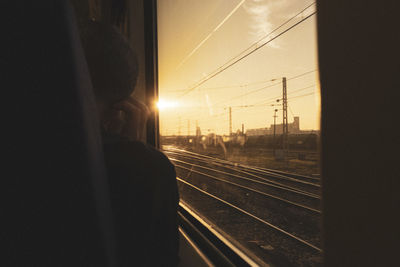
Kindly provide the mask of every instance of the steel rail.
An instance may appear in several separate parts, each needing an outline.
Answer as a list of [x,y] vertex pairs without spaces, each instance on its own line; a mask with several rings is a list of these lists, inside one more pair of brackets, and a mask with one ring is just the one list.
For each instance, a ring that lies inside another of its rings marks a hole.
[[[204,156],[209,158],[211,159],[206,159],[203,157],[195,156],[188,154],[190,155],[184,155],[184,153],[181,153],[169,151],[164,151],[168,154],[174,154],[185,157],[189,157],[194,158],[198,160],[206,161],[212,164],[219,166],[239,172],[245,173],[261,179],[271,181],[264,177],[260,177],[255,175],[256,174],[250,174],[246,169],[254,170],[252,167],[244,167],[238,164],[233,163],[228,161],[221,164],[217,163],[220,159]],[[293,182],[295,182],[312,186],[319,188],[322,187],[318,184],[317,184],[282,175],[276,173],[272,173],[258,170],[255,170],[258,174],[259,173],[272,177]],[[235,167],[229,167],[225,165],[220,165],[222,164],[227,164],[232,166],[233,165]],[[240,169],[240,170],[236,167],[239,167],[243,169]],[[246,170],[241,170],[244,169]],[[304,177],[307,178],[309,177]]]
[[[280,175],[284,176],[285,175],[293,179],[297,179],[294,177],[300,177],[304,179],[308,179],[318,181],[319,181],[322,179],[309,176],[291,173],[286,172],[278,170],[269,169],[260,167],[256,167],[243,164],[239,164],[239,167],[246,168],[263,173],[272,173],[276,175]],[[316,185],[320,186],[317,184],[316,184]]]
[[321,253],[322,253],[322,249],[286,231],[276,226],[271,223],[256,216],[232,204],[199,188],[177,177],[177,181],[178,181],[187,185],[199,191],[204,194],[209,196],[245,214],[262,223],[295,240],[310,248],[311,248]]
[[[315,187],[315,189],[320,189],[321,186],[318,184],[307,182],[300,180],[295,179],[288,177],[282,177],[274,174],[270,174],[260,173],[264,176],[259,176],[257,172],[252,172],[246,171],[240,168],[227,166],[219,163],[217,163],[211,160],[205,159],[202,158],[189,155],[185,155],[180,153],[171,152],[167,152],[167,154],[172,154],[185,158],[188,160],[200,161],[198,163],[202,162],[203,163],[212,164],[216,166],[230,170],[236,172],[241,173],[252,176],[263,181],[266,181],[280,185],[290,187],[289,185],[285,185],[280,182],[270,180],[274,178],[291,182],[307,186]],[[169,156],[169,158],[173,158],[173,156]]]
[[[172,161],[179,162],[185,164],[204,169],[219,173],[224,174],[241,179],[260,184],[267,186],[278,188],[282,190],[284,190],[295,193],[312,198],[316,199],[320,199],[320,196],[317,195],[306,191],[289,186],[281,184],[277,182],[269,181],[269,183],[256,180],[246,177],[214,169],[184,161],[172,158],[169,159]],[[261,179],[263,179],[260,177],[254,176]],[[248,174],[251,175],[253,174]]]
[[245,189],[264,196],[278,200],[285,203],[290,204],[294,206],[299,207],[318,214],[321,214],[321,211],[307,206],[302,204],[297,203],[277,196],[260,191],[249,187],[245,186],[216,177],[202,172],[187,168],[183,166],[177,165],[174,166],[191,171],[193,173],[197,173],[203,176],[209,177],[210,178],[216,180],[233,185],[237,187]]
[[[264,168],[251,166],[239,163],[235,163],[230,161],[225,160],[197,153],[181,149],[174,148],[172,149],[165,149],[163,150],[167,153],[175,153],[179,152],[194,155],[199,156],[203,158],[207,158],[221,163],[224,164],[232,165],[236,167],[240,167],[249,169],[271,175],[271,174],[293,179],[303,182],[308,183],[305,181],[299,180],[293,177],[300,177],[304,179],[308,179],[318,181],[321,179],[317,178],[308,176],[285,172],[283,171]],[[173,151],[177,151],[178,152],[173,152]]]

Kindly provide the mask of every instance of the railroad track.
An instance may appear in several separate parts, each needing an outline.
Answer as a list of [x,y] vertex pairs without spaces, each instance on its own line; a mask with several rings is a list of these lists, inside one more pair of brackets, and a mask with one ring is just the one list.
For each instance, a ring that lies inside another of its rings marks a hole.
[[[261,187],[259,183],[252,187],[247,179],[242,181],[243,177],[240,178],[218,174],[213,176],[210,171],[206,172],[198,171],[195,166],[185,167],[175,164],[176,168],[177,174],[180,179],[209,193],[217,196],[232,204],[237,206],[260,217],[280,225],[284,228],[293,233],[297,233],[305,239],[313,240],[314,239],[319,240],[318,224],[320,219],[321,211],[312,206],[308,195],[301,194],[296,191],[283,191],[287,189],[279,188],[280,192],[277,192],[277,188],[270,188],[269,185]],[[308,197],[308,203],[302,198]],[[304,228],[309,229],[304,232]]]
[[288,191],[294,191],[314,199],[320,200],[320,190],[321,190],[319,182],[314,180],[316,178],[312,178],[305,176],[299,177],[298,174],[296,178],[292,176],[284,175],[280,173],[275,173],[248,166],[240,166],[234,163],[190,152],[180,150],[180,151],[165,150],[164,152],[168,155],[171,160],[178,163],[184,164],[184,168],[189,164],[198,168],[212,172],[217,172],[235,177],[239,177],[242,179],[265,185],[269,184],[272,187],[284,189]]
[[218,158],[189,151],[182,149],[177,148],[170,146],[166,146],[163,150],[166,154],[171,153],[179,153],[179,154],[205,161],[209,160],[210,161],[239,169],[241,169],[260,174],[267,175],[273,175],[277,177],[281,177],[283,179],[292,179],[299,182],[303,181],[304,182],[308,182],[312,184],[320,185],[320,178],[318,177],[309,176],[286,172],[279,170],[270,169],[266,168],[251,166],[244,164],[229,161]]
[[[319,193],[320,189],[319,178],[303,176],[266,169],[242,165],[209,156],[174,148],[164,149],[164,152],[174,164],[177,172],[180,189],[189,187],[196,192],[185,197],[191,198],[190,203],[200,202],[197,198],[193,198],[193,194],[197,195],[202,194],[198,198],[210,198],[226,205],[217,212],[224,214],[228,209],[232,209],[244,216],[280,233],[278,235],[287,235],[283,239],[295,239],[299,246],[304,246],[316,253],[321,253],[319,225],[321,212],[320,207],[321,199]],[[233,220],[229,214],[220,220],[217,225]],[[212,210],[207,210],[211,217],[215,215]],[[198,208],[202,209],[202,202]],[[184,199],[186,194],[181,194]],[[204,203],[210,200],[203,200]]]
[[[271,183],[257,180],[241,175],[234,174],[186,162],[172,158],[169,159],[173,162],[178,170],[182,169],[188,171],[185,175],[186,176],[191,173],[198,174],[205,178],[211,179],[232,185],[244,190],[252,192],[284,203],[290,205],[307,210],[308,211],[316,213],[320,213],[319,207],[320,203],[320,196],[312,194],[305,191],[299,190],[293,188],[280,185],[276,183]],[[202,171],[196,170],[201,169]]]
[[[194,184],[184,179],[178,177],[177,181],[185,200],[187,194],[189,199],[184,202],[190,202],[190,206],[194,206],[196,210],[200,210],[201,214],[227,233],[233,238],[241,241],[243,246],[249,246],[253,242],[257,242],[265,246],[260,245],[258,249],[249,248],[260,257],[265,259],[271,257],[271,254],[277,253],[288,257],[292,263],[297,263],[315,257],[321,256],[323,250],[317,245],[298,234],[286,229],[280,225],[266,218],[248,210],[248,209],[225,199],[214,192],[209,192]],[[235,222],[241,227],[245,227],[246,231],[242,232],[231,222]],[[260,248],[264,248],[267,243],[269,248],[274,248],[273,251],[266,251]],[[254,235],[257,235],[260,241],[254,241]],[[218,214],[222,209],[224,216],[222,217]],[[299,259],[299,255],[306,258],[304,259]],[[219,203],[212,204],[213,201]],[[285,262],[281,263],[286,266]]]

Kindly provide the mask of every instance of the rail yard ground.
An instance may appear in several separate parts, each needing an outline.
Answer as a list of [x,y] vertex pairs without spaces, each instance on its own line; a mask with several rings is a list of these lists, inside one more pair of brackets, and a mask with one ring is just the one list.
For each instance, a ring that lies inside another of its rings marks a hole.
[[[243,161],[240,165],[233,164],[225,159],[216,159],[217,152],[207,149],[208,156],[204,156],[205,151],[192,152],[175,146],[164,146],[164,151],[175,165],[177,173],[177,178],[181,199],[194,212],[253,259],[263,266],[322,266],[322,257],[320,233],[321,216],[319,191],[320,187],[320,178],[303,176],[296,174],[284,174],[276,173],[270,170],[243,166]],[[234,154],[235,148],[231,147],[229,152]],[[253,157],[260,157],[254,153]]]
[[319,177],[319,159],[317,151],[302,150],[293,151],[289,150],[288,157],[284,160],[276,159],[273,154],[273,150],[268,148],[258,147],[229,147],[228,146],[226,156],[222,148],[210,146],[206,148],[202,147],[182,146],[180,148],[190,151],[213,157],[230,161],[235,163],[257,167],[270,169],[310,176]]

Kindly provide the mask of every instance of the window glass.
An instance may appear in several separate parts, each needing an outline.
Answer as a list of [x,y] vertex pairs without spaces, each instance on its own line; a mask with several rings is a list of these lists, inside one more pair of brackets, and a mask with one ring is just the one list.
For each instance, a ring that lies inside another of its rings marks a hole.
[[271,263],[280,266],[322,266],[322,258],[320,228],[321,208],[318,146],[320,133],[319,128],[320,104],[317,58],[316,33],[316,3],[308,0],[289,1],[285,0],[214,0],[194,1],[164,0],[158,2],[158,27],[159,89],[160,143],[164,152],[176,166],[178,183],[182,202],[226,238],[258,263]]

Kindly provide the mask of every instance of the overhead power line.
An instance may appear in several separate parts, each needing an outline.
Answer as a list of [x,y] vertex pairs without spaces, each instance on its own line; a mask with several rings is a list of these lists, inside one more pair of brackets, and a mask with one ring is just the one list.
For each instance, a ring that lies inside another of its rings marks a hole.
[[[255,81],[250,83],[246,83],[233,85],[223,85],[219,86],[213,87],[200,88],[203,90],[213,90],[230,88],[241,87],[247,87],[252,85],[265,83],[270,82],[271,82],[271,79],[269,80]],[[182,89],[178,90],[169,90],[162,93],[181,93],[187,90],[188,89]]]
[[[231,105],[228,107],[245,109],[252,108],[256,108],[263,107],[275,104],[277,99],[281,100],[282,99],[282,95],[278,95],[274,97],[270,97],[259,102],[253,104],[235,105]],[[191,112],[185,113],[188,116],[193,116],[199,118],[205,119],[209,119],[211,117],[219,116],[223,114],[226,114],[226,111],[207,116],[205,115],[200,115],[201,111],[199,110],[207,110],[211,107],[207,107],[199,106],[200,107],[196,107],[196,110]],[[309,86],[294,90],[295,91],[288,92],[288,96],[310,88],[312,88],[316,86],[315,84]],[[315,94],[315,92],[310,92],[312,93],[308,93],[301,95],[289,97],[288,100],[295,99]],[[222,108],[226,109],[228,106],[218,106],[215,104],[210,106],[212,107],[211,108]],[[288,79],[286,80],[294,79],[302,76],[305,74],[301,74]],[[178,117],[173,119],[178,120]],[[311,72],[306,72],[309,73]]]
[[[237,63],[252,54],[279,37],[308,19],[312,16],[316,14],[316,10],[309,15],[303,18],[299,21],[270,39],[264,43],[250,50],[250,51],[239,57],[240,55],[249,50],[253,46],[258,44],[259,41],[253,44],[248,48],[246,49],[240,54],[227,62],[208,75],[200,81],[195,85],[186,90],[181,96],[181,97],[192,91],[212,78],[216,76]],[[313,3],[295,15],[275,29],[265,37],[263,39],[270,35],[270,34],[274,32],[301,14],[307,9],[315,3]]]
[[[249,95],[260,91],[274,86],[279,85],[282,83],[280,82],[270,85],[266,86],[253,90],[250,91],[240,95],[233,97],[229,99],[218,102],[215,104],[213,105],[215,105],[227,102],[235,99]],[[289,78],[288,77],[287,81],[299,78],[306,75],[314,72],[318,70],[312,70]],[[278,80],[276,79],[271,79],[274,80]]]
[[[209,106],[205,107],[201,106],[198,107],[192,106],[197,110],[186,113],[186,115],[195,115],[199,113],[199,109],[221,108],[224,108],[228,106],[220,106],[219,104],[227,102],[250,94],[255,93],[261,90],[269,88],[281,84],[281,82],[279,82],[274,84],[253,90],[226,100],[220,101]],[[272,97],[268,97],[268,98],[261,101],[253,104],[231,106],[234,107],[257,107],[264,106],[270,104],[276,103],[276,99],[281,99],[281,95],[279,95]],[[311,70],[295,76],[288,78],[287,77],[287,81],[299,78],[306,75],[314,72],[318,70]],[[291,95],[300,91],[310,88],[315,87],[315,84],[312,85],[288,92],[288,95]]]
[[[210,87],[202,88],[201,89],[206,91],[220,89],[232,88],[239,87],[247,87],[252,85],[266,83],[272,81],[276,79],[270,79],[268,80],[256,81],[248,83],[239,84],[233,85],[223,85],[214,87]],[[300,75],[289,78],[288,80],[295,79],[297,78],[317,71],[317,69],[310,71],[300,74]],[[161,92],[164,94],[173,93],[178,93],[183,92],[187,89],[182,89],[178,90],[170,90],[163,92],[165,91]]]
[[[268,99],[262,101],[254,104],[255,105],[264,105],[268,103],[274,103],[277,99],[281,100],[281,95],[276,95],[278,96],[268,98]],[[315,87],[315,84],[314,84],[312,85],[298,89],[294,91],[288,93],[288,95],[290,95],[309,88]],[[289,80],[291,79],[286,79]],[[269,102],[266,102],[267,101]]]
[[307,96],[309,96],[315,94],[315,92],[311,92],[312,93],[302,94],[304,95],[295,96],[288,99],[290,100],[300,98]]
[[[253,93],[281,84],[281,82],[280,82],[270,85],[266,86],[247,92],[244,94],[239,95],[229,99],[217,102],[206,107],[202,106],[191,106],[191,107],[196,109],[194,111],[190,111],[186,113],[187,116],[191,115],[192,116],[197,116],[195,115],[200,113],[199,109],[204,110],[202,109],[219,108],[224,108],[228,106],[220,106],[219,104],[227,102]],[[231,107],[259,107],[275,103],[277,99],[281,99],[281,95],[276,95],[278,96],[270,97],[259,102],[257,102],[253,104],[243,105],[237,105]],[[312,73],[317,71],[319,70],[316,69],[309,71],[287,78],[287,81],[296,79]],[[300,91],[313,87],[315,87],[315,84],[309,86],[298,89],[288,92],[288,95],[291,95]],[[274,80],[278,80],[276,79],[272,79],[268,81]],[[293,96],[292,98],[288,98],[290,99],[294,98]]]

